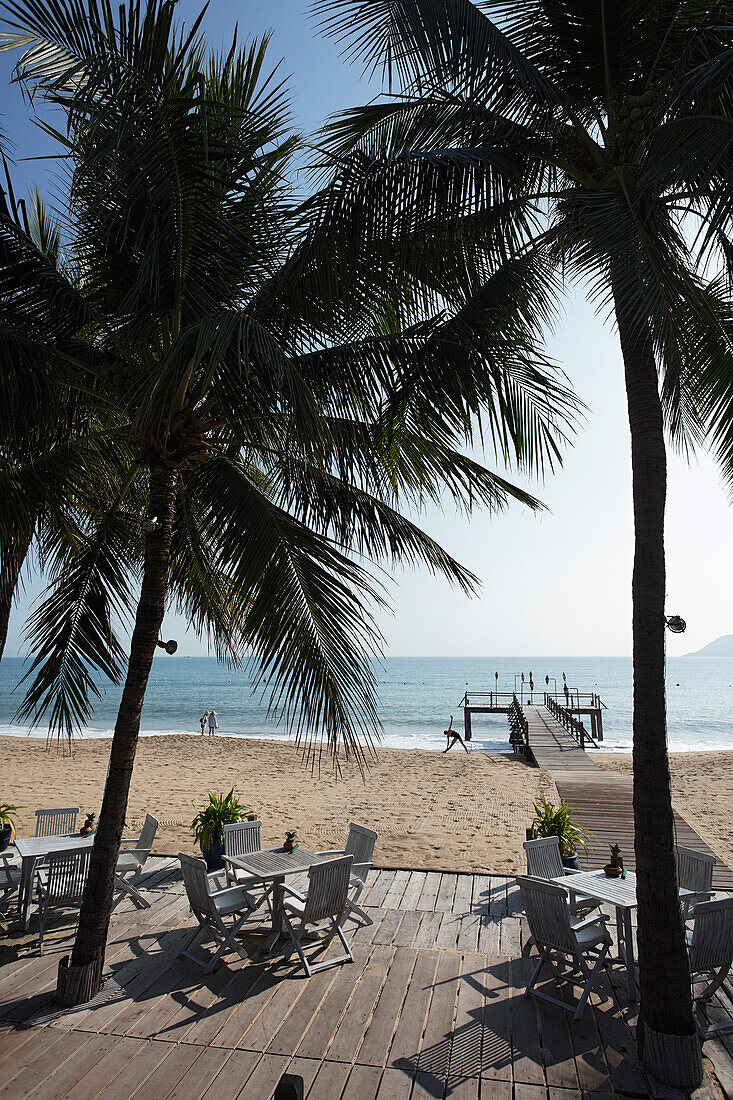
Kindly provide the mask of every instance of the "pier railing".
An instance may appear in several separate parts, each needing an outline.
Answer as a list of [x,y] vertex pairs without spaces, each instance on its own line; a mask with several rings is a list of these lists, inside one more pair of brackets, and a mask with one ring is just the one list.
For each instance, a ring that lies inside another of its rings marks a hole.
[[550,695],[546,695],[545,701],[545,705],[553,716],[578,742],[581,748],[585,750],[585,742],[586,738],[593,743],[593,739],[585,728],[582,722],[575,717],[567,708],[562,706]]
[[515,752],[520,751],[525,753],[529,747],[529,725],[522,708],[516,695],[514,693],[508,712],[508,716],[510,731],[509,740]]

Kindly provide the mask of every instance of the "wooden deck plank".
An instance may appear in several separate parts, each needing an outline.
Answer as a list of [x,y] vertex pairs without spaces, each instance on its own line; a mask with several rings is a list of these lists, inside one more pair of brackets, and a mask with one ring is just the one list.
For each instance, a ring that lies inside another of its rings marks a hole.
[[473,875],[459,874],[457,877],[456,888],[453,903],[453,911],[464,915],[471,911],[473,892]]
[[[269,1100],[282,1076],[286,1071],[290,1058],[285,1056],[263,1054],[252,1073],[242,1085],[240,1091],[232,1094],[245,1100],[245,1098],[260,1097],[264,1100]],[[226,1074],[228,1079],[232,1080],[232,1073],[228,1070]],[[237,1056],[241,1052],[237,1051],[233,1057]]]
[[382,903],[383,907],[389,909],[396,909],[401,907],[400,903],[411,876],[411,872],[407,870],[397,870]]
[[414,940],[414,945],[419,948],[433,948],[443,919],[443,914],[434,912],[428,912],[426,911],[422,913],[422,919]]
[[471,911],[480,915],[488,913],[490,885],[490,876],[481,874],[471,876],[473,884],[471,907]]
[[286,1055],[297,1049],[312,1020],[320,1010],[320,1006],[327,996],[339,972],[337,967],[316,973],[305,983],[305,987],[297,1002],[297,1011],[291,1011],[285,1016],[281,1025],[275,1029],[266,1048],[269,1053]]
[[448,1078],[454,1026],[454,1018],[458,995],[461,966],[461,958],[457,953],[443,952],[440,956],[422,1042],[417,1059],[417,1065],[421,1072],[426,1072],[443,1081]]
[[169,1044],[158,1042],[146,1042],[137,1051],[134,1058],[128,1063],[120,1074],[97,1094],[100,1100],[130,1100],[156,1069],[159,1068],[173,1049]]
[[537,1001],[533,998],[525,998],[524,991],[537,961],[529,958],[513,958],[510,964],[510,1010],[512,1053],[512,1066],[514,1081],[529,1084],[544,1084],[544,1073],[539,1031]]
[[494,958],[485,960],[482,978],[484,998],[482,1042],[482,1081],[490,1082],[489,1089],[500,1082],[512,1083],[512,1054],[509,998],[510,990],[509,962],[505,960]]
[[398,909],[389,909],[385,914],[379,927],[375,929],[371,938],[372,942],[376,945],[390,945],[393,943],[403,919],[403,913]]
[[426,873],[421,871],[411,871],[409,881],[402,896],[400,907],[403,911],[407,912],[416,910],[419,899],[425,884],[426,877]]
[[486,914],[480,918],[479,932],[478,937],[478,949],[480,953],[491,956],[498,956],[500,953],[500,920],[491,917]]
[[370,891],[367,903],[371,906],[381,907],[384,903],[384,899],[395,877],[396,872],[392,870],[381,870],[377,881]]
[[458,879],[457,874],[443,874],[436,898],[435,903],[435,909],[437,912],[452,913],[453,909],[453,905]]
[[438,951],[419,951],[387,1059],[387,1065],[400,1069],[407,1060],[414,1059],[418,1051],[423,1033],[434,986],[437,964],[440,957]]
[[362,1065],[355,1065],[349,1075],[345,1093],[349,1100],[375,1100],[380,1086],[382,1071],[378,1068]]
[[342,1094],[351,1069],[351,1064],[328,1061],[319,1062],[320,1068],[311,1088],[306,1093],[306,1100],[337,1100]]
[[441,883],[442,875],[438,872],[427,872],[424,885],[417,903],[417,909],[428,912],[435,910],[435,904],[437,896]]
[[458,991],[456,1012],[454,1021],[449,1074],[450,1078],[480,1078],[483,1066],[483,1044],[485,989],[483,982],[486,960],[483,956],[471,953],[464,955]]
[[364,1038],[368,1022],[371,1017],[395,954],[394,948],[383,946],[375,946],[368,964],[364,971],[352,997],[337,1027],[332,1041],[328,1049],[329,1057],[336,1061],[354,1061],[358,1050]]
[[16,1072],[9,1076],[0,1091],[0,1097],[13,1099],[24,1096],[43,1083],[68,1059],[76,1055],[88,1040],[88,1035],[71,1035],[58,1031],[45,1037],[45,1043],[23,1048],[26,1053],[16,1062]]
[[238,1051],[233,1054],[230,1050],[205,1047],[187,1073],[183,1076],[169,1093],[165,1100],[200,1100],[211,1089],[210,1100],[217,1096],[216,1080],[226,1065],[228,1073],[248,1072],[247,1066],[255,1067],[257,1055]]
[[388,1068],[383,1072],[376,1100],[409,1100],[413,1086],[413,1077],[399,1070]]
[[164,1060],[138,1089],[134,1094],[135,1100],[165,1100],[169,1094],[191,1070],[193,1065],[205,1048],[188,1044],[182,1044],[171,1047],[168,1055]]
[[112,1036],[87,1035],[83,1046],[57,1068],[52,1077],[28,1093],[28,1097],[34,1100],[57,1100],[74,1094],[76,1084],[90,1069],[98,1063],[116,1041]]
[[423,915],[415,910],[404,911],[402,920],[394,936],[392,941],[395,946],[408,948],[413,946],[417,932],[420,927]]
[[346,1009],[361,975],[371,959],[371,952],[378,949],[361,945],[354,948],[355,965],[341,967],[334,982],[331,986],[318,1014],[311,1022],[295,1053],[300,1056],[321,1059],[325,1057],[332,1038]]
[[373,1014],[365,1033],[364,1039],[355,1058],[358,1063],[380,1067],[384,1065],[411,981],[413,970],[418,954],[415,950],[402,950],[397,952],[388,973]]
[[[194,1082],[194,1093],[190,1098],[186,1091],[188,1083],[187,1077],[180,1083],[177,1090],[168,1100],[184,1100],[177,1094],[181,1090],[186,1100],[200,1100],[204,1097],[208,1100],[232,1100],[241,1095],[243,1087],[249,1080],[260,1059],[260,1055],[254,1052],[239,1050],[233,1052],[221,1050],[215,1053],[226,1056],[219,1068],[215,1059],[202,1065],[202,1071],[213,1078],[205,1091],[200,1091],[200,1081]],[[198,1067],[204,1055],[194,1064],[194,1070]],[[212,1069],[216,1072],[212,1076]]]

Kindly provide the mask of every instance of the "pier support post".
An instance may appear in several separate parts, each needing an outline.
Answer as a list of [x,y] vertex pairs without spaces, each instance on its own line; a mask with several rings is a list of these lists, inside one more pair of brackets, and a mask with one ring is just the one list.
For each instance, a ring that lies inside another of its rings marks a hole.
[[464,736],[466,741],[471,741],[471,713],[468,706],[464,706]]

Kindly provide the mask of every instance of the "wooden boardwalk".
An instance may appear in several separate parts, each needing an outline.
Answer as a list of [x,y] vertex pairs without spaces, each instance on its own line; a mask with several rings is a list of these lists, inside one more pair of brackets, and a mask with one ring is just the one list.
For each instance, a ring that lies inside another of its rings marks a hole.
[[[625,1003],[623,969],[610,966],[603,982],[604,1000],[596,995],[579,1023],[555,1007],[524,998],[523,991],[531,966],[516,884],[508,877],[386,870],[370,872],[365,900],[375,924],[352,935],[356,963],[321,972],[308,979],[284,957],[257,955],[244,963],[233,953],[212,976],[176,956],[191,923],[176,861],[152,858],[143,888],[153,906],[140,912],[125,900],[114,913],[107,959],[108,980],[94,1007],[57,1011],[51,1001],[60,947],[39,958],[36,937],[15,935],[7,924],[0,939],[0,1098],[46,1100],[230,1100],[269,1100],[283,1071],[302,1075],[308,1100],[558,1100],[620,1096],[678,1098],[683,1094],[651,1085],[638,1066],[633,1035],[634,1013]],[[704,1044],[718,1080],[699,1091],[700,1100],[733,1100],[733,1036]],[[733,1018],[730,988],[709,1010],[714,1018]]]
[[[561,797],[577,811],[577,819],[593,831],[589,846],[588,866],[597,867],[608,861],[610,843],[619,843],[627,866],[634,868],[633,790],[631,777],[599,769],[590,753],[582,750],[574,739],[544,706],[527,706],[523,708],[528,723],[530,749],[538,765],[552,774]],[[675,809],[675,826],[677,843],[706,852],[712,851],[708,845]],[[733,872],[719,860],[714,871],[713,885],[720,890],[733,890]]]

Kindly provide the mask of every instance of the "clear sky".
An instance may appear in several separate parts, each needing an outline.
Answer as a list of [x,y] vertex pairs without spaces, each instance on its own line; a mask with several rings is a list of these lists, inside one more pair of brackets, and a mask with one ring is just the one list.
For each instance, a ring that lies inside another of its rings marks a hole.
[[[633,542],[629,440],[620,352],[615,334],[578,292],[567,295],[560,323],[548,339],[549,351],[563,367],[589,411],[562,468],[542,485],[529,485],[549,509],[535,516],[516,505],[497,517],[477,513],[470,519],[454,515],[451,506],[425,514],[424,527],[483,580],[480,596],[468,600],[425,572],[400,573],[388,578],[394,611],[380,619],[390,655],[622,655],[631,652],[631,575]],[[671,656],[697,649],[721,634],[733,633],[733,573],[729,566],[733,535],[733,515],[712,462],[703,454],[690,464],[670,454],[667,535],[668,611],[682,614],[689,624],[686,636],[667,636]],[[360,69],[342,62],[336,45],[320,36],[307,13],[307,0],[212,0],[204,23],[212,45],[228,44],[236,20],[244,38],[272,29],[271,61],[283,58],[282,72],[289,74],[296,121],[305,131],[313,131],[330,112],[368,100],[380,89],[362,80]],[[54,162],[23,159],[49,152],[49,140],[27,122],[27,110],[17,90],[7,88],[12,57],[0,54],[0,81],[3,87],[0,126],[15,148],[14,176],[22,185],[33,180],[52,198]],[[8,653],[22,652],[22,619],[41,586],[33,580],[20,600],[8,639]],[[172,614],[165,620],[164,637],[177,636],[182,654],[204,652],[197,641]],[[199,9],[198,0],[183,0],[178,10],[188,18]]]

